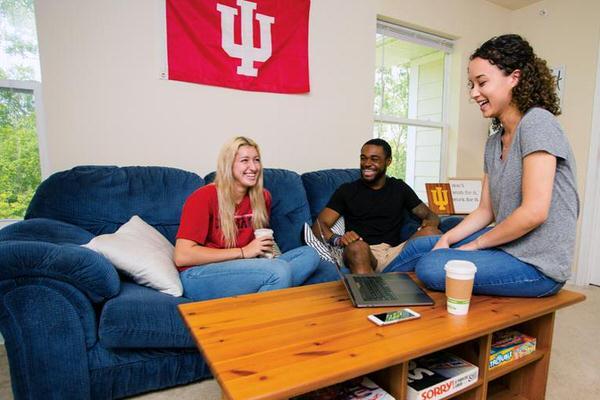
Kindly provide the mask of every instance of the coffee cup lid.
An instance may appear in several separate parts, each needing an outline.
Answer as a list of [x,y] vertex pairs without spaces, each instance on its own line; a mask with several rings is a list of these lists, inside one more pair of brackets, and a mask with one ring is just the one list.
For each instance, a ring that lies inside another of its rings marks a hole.
[[449,260],[445,265],[444,269],[448,273],[463,275],[473,275],[476,273],[477,269],[474,263],[464,260]]

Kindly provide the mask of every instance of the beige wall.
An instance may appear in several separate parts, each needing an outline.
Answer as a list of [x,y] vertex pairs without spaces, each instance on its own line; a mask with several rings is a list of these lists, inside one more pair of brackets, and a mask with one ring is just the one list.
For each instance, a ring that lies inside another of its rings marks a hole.
[[[50,164],[55,171],[79,164],[155,165],[176,166],[203,174],[213,169],[217,151],[226,138],[239,134],[253,136],[262,146],[266,165],[304,171],[330,167],[356,166],[359,145],[372,136],[372,116],[375,21],[378,14],[417,28],[456,38],[456,46],[451,61],[450,93],[448,114],[450,124],[448,166],[448,176],[472,177],[481,175],[483,151],[488,123],[468,100],[466,71],[468,55],[488,37],[514,30],[530,39],[540,56],[547,58],[551,65],[565,65],[567,76],[562,123],[571,139],[579,167],[578,179],[582,192],[591,124],[591,111],[600,25],[595,17],[600,14],[600,2],[592,0],[546,0],[524,9],[512,12],[483,0],[312,0],[309,45],[311,93],[303,95],[257,93],[160,80],[157,54],[160,50],[158,7],[160,0],[96,1],[66,0],[36,0]],[[542,7],[548,10],[548,17],[540,17],[538,11]]]
[[[583,199],[592,124],[592,115],[598,56],[600,41],[600,1],[592,0],[545,0],[511,14],[511,29],[527,38],[538,55],[548,61],[550,67],[565,65],[565,76],[561,115],[559,120],[569,138],[576,158],[580,198]],[[540,16],[540,10],[545,10],[546,16]]]
[[[377,13],[421,27],[458,37],[457,50],[452,60],[450,175],[477,175],[481,170],[481,154],[486,124],[468,102],[465,86],[466,55],[480,42],[501,31],[510,12],[481,0],[415,1],[312,0],[309,45],[311,92],[305,95],[286,95],[249,92],[160,80],[157,54],[160,50],[157,0],[107,0],[99,2],[72,0],[37,0],[36,5],[42,67],[44,99],[50,163],[54,171],[80,164],[158,165],[175,166],[204,173],[213,169],[217,151],[226,138],[239,134],[251,135],[262,144],[265,165],[303,171],[329,167],[356,166],[359,145],[371,137],[375,22]],[[487,16],[475,21],[472,15]]]
[[305,95],[289,95],[247,92],[223,88],[160,80],[157,53],[160,49],[156,0],[36,0],[36,6],[50,162],[53,172],[81,164],[162,165],[179,167],[204,174],[214,169],[217,152],[226,138],[241,134],[253,137],[261,144],[266,165],[302,171],[331,167],[356,166],[360,144],[371,137],[374,64],[375,10],[372,2],[355,0],[350,8],[347,0],[312,0],[309,47],[311,92]]

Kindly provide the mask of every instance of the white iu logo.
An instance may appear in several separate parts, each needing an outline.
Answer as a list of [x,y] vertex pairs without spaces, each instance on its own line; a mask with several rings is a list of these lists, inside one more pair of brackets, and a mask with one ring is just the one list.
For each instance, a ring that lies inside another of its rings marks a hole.
[[260,25],[260,38],[261,48],[254,47],[253,32],[253,12],[256,8],[257,4],[246,0],[237,0],[237,4],[241,9],[241,44],[234,43],[234,20],[236,15],[238,15],[238,9],[217,3],[217,9],[221,15],[221,31],[222,35],[221,46],[229,56],[241,59],[241,65],[237,67],[237,74],[256,77],[259,71],[254,66],[254,62],[263,62],[269,59],[272,53],[271,32],[271,26],[275,21],[274,17],[256,13],[256,20],[258,20]]

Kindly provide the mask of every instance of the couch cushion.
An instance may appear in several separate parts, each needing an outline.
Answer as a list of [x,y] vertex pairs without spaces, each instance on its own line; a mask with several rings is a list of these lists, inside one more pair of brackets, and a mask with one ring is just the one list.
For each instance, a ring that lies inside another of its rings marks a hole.
[[66,171],[55,173],[39,185],[24,218],[46,218],[58,220],[78,226],[96,235],[114,232],[134,215],[138,215],[164,235],[169,241],[174,242],[179,223],[182,206],[189,194],[205,183],[197,174],[177,169],[164,167],[81,166]]
[[353,181],[360,178],[360,169],[328,169],[312,172],[304,173],[301,177],[306,193],[310,209],[310,214],[313,222],[327,204],[335,191],[341,184]]
[[[292,171],[281,169],[267,169],[264,169],[264,186],[272,194],[272,202],[270,222],[270,226],[274,231],[276,241],[283,252],[285,252],[303,245],[302,238],[303,226],[310,218],[308,203],[302,182],[300,176],[296,173]],[[205,180],[208,184],[214,180],[214,172],[205,177]]]
[[107,348],[189,348],[196,347],[177,309],[177,305],[190,302],[187,298],[171,296],[146,287],[129,282],[122,282],[121,289],[119,295],[107,301],[101,312],[98,334],[101,345]]

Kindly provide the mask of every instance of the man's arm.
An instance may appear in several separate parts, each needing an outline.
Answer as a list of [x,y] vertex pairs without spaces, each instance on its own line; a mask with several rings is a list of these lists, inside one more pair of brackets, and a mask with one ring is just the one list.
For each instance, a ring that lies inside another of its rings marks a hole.
[[[335,235],[331,228],[340,217],[341,215],[336,211],[330,208],[326,207],[320,213],[312,226],[312,230],[317,238],[321,239],[321,230],[322,229],[323,238],[332,245],[337,246],[346,246],[351,243],[362,239],[359,235],[353,231],[345,232],[343,236]],[[320,230],[319,226],[319,222],[321,228]]]
[[439,217],[434,213],[423,203],[422,203],[417,206],[410,211],[422,221],[419,230],[412,236],[415,237],[421,236],[438,235],[442,233],[438,228],[440,221]]
[[331,229],[331,228],[340,216],[340,214],[334,210],[326,207],[319,214],[312,226],[312,230],[315,236],[320,239],[325,239],[325,241],[329,241],[334,234]]

